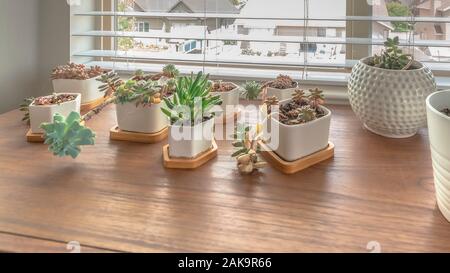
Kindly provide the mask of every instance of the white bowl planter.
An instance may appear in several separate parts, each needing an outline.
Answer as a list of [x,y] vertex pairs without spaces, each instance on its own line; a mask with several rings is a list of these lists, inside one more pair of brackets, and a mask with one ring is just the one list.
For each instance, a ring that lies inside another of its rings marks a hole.
[[391,70],[378,68],[368,65],[372,57],[361,59],[358,64],[353,67],[348,84],[348,88],[350,103],[354,112],[363,123],[367,129],[379,135],[394,138],[403,138],[410,137],[416,134],[418,130],[426,124],[426,112],[425,101],[427,96],[436,90],[436,86],[433,74],[429,68],[416,61],[412,65],[418,68],[414,70]]
[[214,131],[214,120],[213,118],[198,124],[194,126],[187,126],[171,125],[169,128],[169,153],[170,157],[179,158],[194,158],[212,148],[213,143]]
[[104,96],[104,92],[100,92],[98,88],[102,83],[96,80],[97,76],[96,78],[86,79],[88,80],[64,79],[56,79],[52,80],[54,92],[59,93],[81,93],[81,104],[83,104],[91,102],[101,98]]
[[279,101],[281,101],[289,99],[293,96],[292,95],[297,88],[298,86],[298,82],[296,82],[296,86],[292,88],[282,89],[280,89],[269,87],[266,88],[266,97],[270,97],[274,96],[278,98]]
[[[327,148],[329,141],[329,135],[331,120],[331,111],[321,105],[326,114],[325,116],[307,123],[296,125],[286,125],[280,122],[278,112],[275,112],[270,115],[270,121],[268,117],[264,123],[264,139],[271,139],[266,145],[280,157],[286,161],[295,161],[312,154]],[[284,104],[291,100],[281,102]],[[270,128],[270,132],[268,132],[268,127]],[[276,141],[275,138],[279,138]]]
[[436,193],[439,208],[448,221],[450,221],[450,117],[449,117],[439,111],[447,108],[450,109],[450,90],[448,91],[442,91],[431,94],[426,100],[428,124],[429,135],[434,173],[434,177]]
[[239,86],[233,83],[232,84],[236,87],[232,90],[227,92],[210,92],[211,96],[215,96],[219,95],[222,100],[223,101],[221,106],[220,106],[222,110],[222,114],[220,116],[216,116],[216,118],[223,118],[223,115],[227,116],[232,115],[234,115],[234,111],[229,113],[225,110],[227,110],[227,106],[236,106],[239,104],[240,90]]
[[124,131],[144,133],[152,134],[153,133],[157,133],[168,127],[169,121],[167,117],[162,113],[161,108],[165,106],[164,102],[163,102],[149,106],[144,106],[140,105],[136,107],[135,102],[129,102],[122,104],[120,103],[116,104],[116,113],[118,125],[119,129]]
[[34,134],[39,134],[44,133],[44,130],[39,127],[43,123],[48,123],[53,122],[53,118],[56,113],[60,114],[66,117],[72,112],[80,113],[81,99],[81,95],[72,93],[59,93],[55,95],[65,94],[76,95],[75,99],[71,101],[64,102],[60,104],[44,105],[35,105],[33,101],[29,106],[30,118],[31,132]]

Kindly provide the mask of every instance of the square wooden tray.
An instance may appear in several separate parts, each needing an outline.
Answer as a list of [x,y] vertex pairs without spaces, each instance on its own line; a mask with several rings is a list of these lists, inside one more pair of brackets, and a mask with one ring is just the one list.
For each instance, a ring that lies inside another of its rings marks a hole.
[[103,103],[104,101],[108,99],[109,98],[102,97],[93,101],[82,104],[81,104],[80,108],[80,112],[85,113],[97,107]]
[[163,148],[163,163],[165,168],[174,169],[195,169],[203,165],[209,161],[217,156],[218,147],[215,141],[213,139],[213,145],[211,149],[201,154],[195,158],[190,159],[186,158],[171,158],[169,155],[169,145],[165,145]]
[[44,143],[45,139],[43,137],[43,133],[32,133],[31,130],[30,128],[26,134],[26,138],[27,142],[36,143]]
[[317,152],[313,154],[292,162],[286,161],[279,157],[275,152],[271,151],[269,147],[263,142],[259,141],[260,146],[261,144],[261,153],[265,160],[273,167],[282,172],[286,174],[292,174],[296,173],[321,162],[329,159],[334,156],[334,144],[331,142],[329,142],[328,147],[323,150]]
[[133,132],[123,131],[118,128],[118,126],[115,126],[111,128],[110,133],[110,139],[113,140],[122,141],[126,141],[151,144],[159,142],[167,138],[168,134],[168,127],[157,133],[150,134],[144,133]]

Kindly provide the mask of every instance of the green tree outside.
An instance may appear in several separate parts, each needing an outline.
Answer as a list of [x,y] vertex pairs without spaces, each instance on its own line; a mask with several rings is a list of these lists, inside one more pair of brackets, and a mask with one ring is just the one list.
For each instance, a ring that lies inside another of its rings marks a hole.
[[[387,7],[389,16],[396,17],[404,17],[411,16],[412,14],[408,6],[398,2],[391,2],[386,4]],[[411,30],[412,28],[410,24],[406,22],[391,22],[394,27],[396,32],[407,32]]]

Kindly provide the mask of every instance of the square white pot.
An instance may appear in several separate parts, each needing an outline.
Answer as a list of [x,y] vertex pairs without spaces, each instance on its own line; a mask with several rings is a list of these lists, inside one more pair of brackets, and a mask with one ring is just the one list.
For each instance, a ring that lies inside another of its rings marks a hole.
[[[70,93],[62,93],[63,94],[69,94],[77,96],[75,100],[64,102],[60,104],[46,105],[35,105],[33,101],[29,106],[30,118],[31,132],[37,134],[44,133],[44,130],[39,127],[43,123],[49,123],[53,122],[53,118],[56,113],[58,113],[66,117],[72,112],[80,113],[81,99],[81,95],[77,93],[78,94]],[[60,92],[57,95],[61,94]]]
[[284,89],[280,89],[269,87],[267,87],[266,96],[267,97],[265,98],[274,96],[278,98],[279,102],[280,101],[286,100],[292,98],[292,96],[294,92],[298,87],[298,83],[296,83],[296,87],[292,88]]
[[[215,96],[219,95],[222,100],[223,101],[221,106],[222,112],[221,114],[216,116],[216,118],[223,118],[223,114],[224,115],[228,116],[233,114],[236,110],[234,107],[238,105],[239,104],[240,90],[239,86],[233,83],[232,83],[235,87],[234,89],[227,92],[211,92],[210,94],[214,96]],[[227,105],[229,110],[228,112],[227,110]],[[229,106],[235,106],[232,108]]]
[[116,104],[116,113],[118,126],[120,130],[126,131],[144,133],[156,133],[161,131],[169,125],[169,119],[162,113],[161,108],[165,106],[164,102],[157,104],[153,104],[150,106],[144,106],[140,105],[137,108],[135,102],[128,102],[123,104],[120,103]]
[[449,192],[450,194],[450,117],[449,117],[439,111],[450,107],[450,90],[447,91],[440,91],[429,95],[426,101],[427,111],[427,118],[431,151],[434,174],[435,188],[439,206],[441,211],[448,221],[450,221],[450,199],[443,197],[450,197]]
[[[321,105],[326,114],[325,116],[310,122],[304,124],[294,125],[286,125],[279,122],[279,113],[277,112],[271,114],[264,122],[264,133],[263,138],[270,141],[267,142],[267,146],[283,159],[287,161],[295,161],[324,149],[328,146],[329,140],[329,135],[331,120],[331,111]],[[290,100],[286,101],[283,101],[282,104],[289,102]]]
[[59,93],[81,93],[81,103],[83,104],[91,102],[99,99],[104,96],[104,92],[100,92],[98,88],[102,83],[96,80],[96,78],[86,79],[88,80],[64,79],[56,79],[52,80],[54,92]]
[[176,158],[194,158],[210,149],[212,146],[214,134],[214,119],[209,119],[209,120],[194,126],[187,126],[171,125],[169,128],[169,156]]

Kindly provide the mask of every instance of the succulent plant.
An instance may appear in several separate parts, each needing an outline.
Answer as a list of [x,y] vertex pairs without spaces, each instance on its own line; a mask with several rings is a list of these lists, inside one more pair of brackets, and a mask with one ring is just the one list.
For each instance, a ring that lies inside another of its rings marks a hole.
[[235,140],[232,145],[238,149],[231,156],[236,158],[237,162],[238,169],[241,173],[246,174],[250,174],[259,169],[264,167],[268,164],[259,158],[258,154],[260,150],[258,144],[258,142],[261,136],[260,132],[255,132],[253,133],[250,126],[241,124],[237,124],[235,132],[233,136]]
[[162,72],[152,76],[151,79],[152,80],[157,81],[161,79],[162,78],[168,78],[170,79],[179,77],[180,72],[179,71],[174,64],[167,64],[167,65],[163,67]]
[[306,123],[314,120],[324,116],[325,114],[324,110],[320,107],[324,102],[324,98],[323,91],[317,88],[315,89],[310,89],[308,95],[302,90],[297,89],[293,94],[291,101],[280,106],[279,117],[280,122],[287,125],[294,125]]
[[19,109],[20,111],[24,112],[24,117],[23,115],[22,121],[24,121],[28,124],[30,124],[30,120],[29,105],[36,99],[33,97],[29,97],[24,99],[22,104],[20,104]]
[[51,79],[69,79],[84,80],[93,78],[101,75],[104,71],[99,66],[95,66],[88,68],[82,64],[69,63],[66,65],[58,66],[54,68],[51,74]]
[[228,92],[235,89],[237,87],[232,83],[219,81],[215,81],[210,83],[211,92]]
[[76,95],[68,94],[54,94],[52,95],[46,96],[42,96],[34,99],[33,103],[36,105],[50,105],[59,104],[70,101],[75,100],[77,96]]
[[173,98],[164,98],[167,107],[162,108],[163,113],[171,119],[172,124],[178,122],[187,123],[194,125],[203,121],[214,117],[215,113],[210,110],[216,105],[221,105],[222,103],[220,96],[211,96],[207,74],[206,76],[200,71],[195,78],[192,74],[188,77],[180,77],[177,82]]
[[110,96],[115,92],[117,88],[123,84],[123,81],[121,80],[119,75],[115,72],[111,71],[103,74],[96,80],[104,83],[103,85],[99,86],[99,91],[104,92],[105,92],[105,97],[109,97]]
[[372,59],[371,63],[368,64],[379,68],[395,70],[406,70],[411,69],[414,60],[410,54],[404,54],[402,50],[399,47],[399,37],[397,36],[393,38],[387,38],[387,41],[384,43],[385,49],[383,49],[380,55],[375,54]]
[[247,100],[254,100],[258,99],[258,97],[262,90],[262,88],[261,84],[260,84],[255,81],[248,81],[250,82],[246,82],[243,86],[244,91],[243,92],[244,95]]
[[286,89],[293,88],[297,87],[297,82],[294,81],[290,76],[286,75],[279,75],[275,80],[267,82],[268,83],[264,84],[263,88],[268,87],[279,89]]
[[53,123],[43,123],[40,127],[44,130],[45,144],[49,144],[49,150],[53,152],[53,154],[61,157],[70,156],[75,159],[79,154],[81,150],[80,146],[85,145],[94,145],[95,134],[88,128],[80,124],[81,122],[81,116],[76,112],[71,112],[66,118],[57,113],[53,118]]

